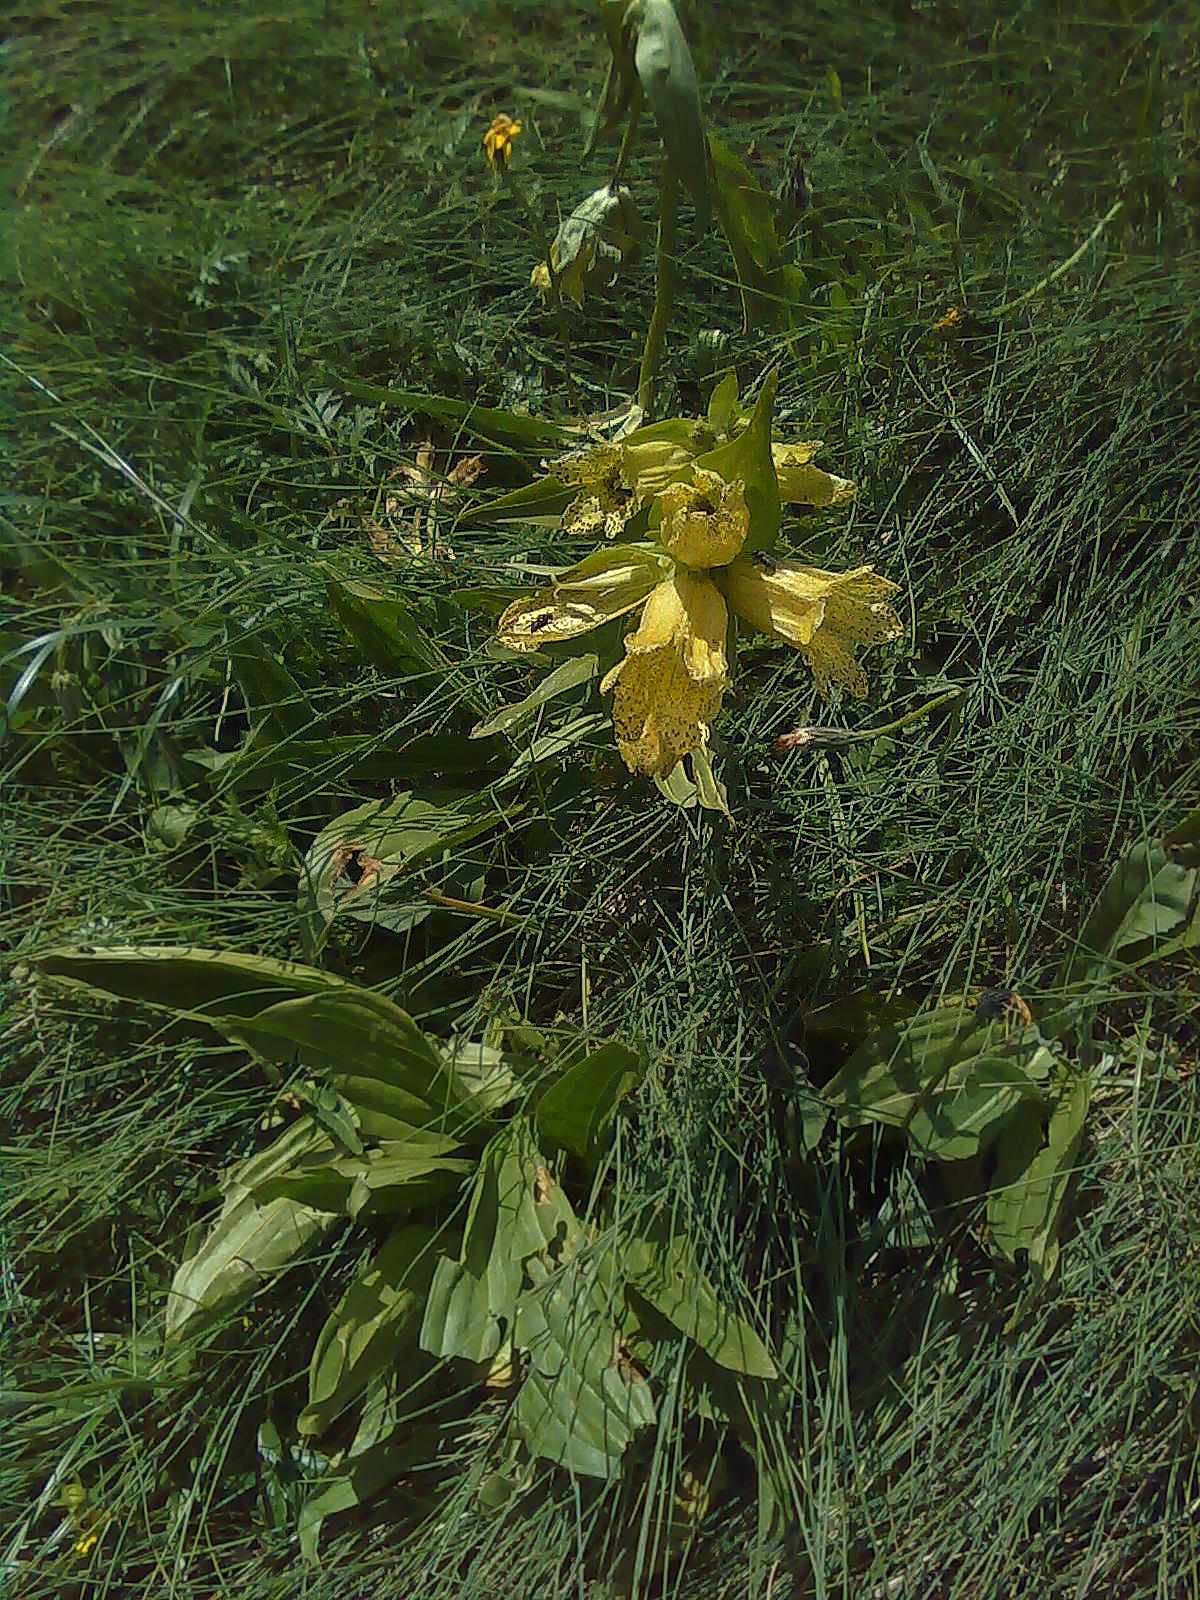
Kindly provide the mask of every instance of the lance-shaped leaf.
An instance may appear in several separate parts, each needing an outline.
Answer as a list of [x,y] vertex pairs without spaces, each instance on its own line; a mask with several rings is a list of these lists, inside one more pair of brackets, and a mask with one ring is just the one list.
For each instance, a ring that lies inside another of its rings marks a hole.
[[395,1365],[415,1347],[425,1300],[438,1256],[436,1230],[426,1225],[409,1225],[395,1229],[375,1256],[357,1273],[318,1336],[310,1364],[308,1403],[297,1422],[298,1432],[312,1438],[323,1433],[377,1374]]
[[591,680],[598,674],[598,657],[593,654],[583,654],[570,659],[551,672],[521,701],[503,708],[471,730],[470,738],[487,737],[497,733],[509,733],[524,720],[553,699]]
[[621,1100],[642,1082],[648,1064],[644,1054],[617,1041],[609,1041],[591,1052],[564,1073],[541,1097],[536,1114],[539,1131],[554,1144],[593,1166],[606,1146],[609,1126]]
[[1065,992],[1105,977],[1121,966],[1153,957],[1181,947],[1177,936],[1194,921],[1200,869],[1176,862],[1160,844],[1147,841],[1137,844],[1121,858],[1091,908],[1072,951],[1062,963],[1057,984]]
[[1071,1080],[1051,1115],[1044,1139],[1041,1115],[1032,1106],[1023,1106],[1002,1134],[997,1149],[997,1163],[987,1213],[993,1243],[1011,1261],[1022,1251],[1043,1281],[1051,1279],[1056,1269],[1059,1251],[1058,1239],[1068,1192],[1082,1144],[1091,1095],[1090,1079],[1082,1073]]
[[592,154],[601,138],[613,132],[633,111],[641,96],[634,56],[635,32],[635,10],[629,7],[628,0],[600,0],[601,16],[609,42],[611,55],[600,99],[584,153],[585,159]]
[[756,1378],[774,1378],[778,1371],[765,1345],[746,1320],[723,1303],[699,1265],[690,1239],[662,1216],[634,1233],[625,1243],[620,1263],[629,1287],[635,1290],[664,1318],[696,1344],[720,1367]]
[[511,1333],[524,1262],[539,1252],[551,1259],[564,1249],[579,1227],[569,1204],[542,1161],[526,1119],[518,1116],[485,1147],[469,1205],[460,1260],[440,1262],[434,1275],[421,1333],[421,1347],[434,1355],[455,1356],[479,1363],[491,1360]]
[[997,1026],[976,1022],[973,1012],[947,1005],[898,1027],[885,1027],[866,1039],[823,1090],[824,1097],[843,1126],[854,1127],[873,1122],[903,1130],[919,1153],[948,1161],[974,1155],[993,1141],[1022,1102],[1045,1103],[1037,1078],[1044,1075],[1048,1054],[1035,1036],[1006,1038]]
[[327,581],[327,595],[331,611],[346,633],[359,648],[364,658],[383,672],[393,675],[406,672],[447,672],[448,664],[445,655],[425,631],[406,602],[398,595],[386,593],[376,586],[354,580],[339,580],[331,577]]
[[370,1156],[356,1176],[348,1200],[348,1212],[354,1220],[411,1211],[454,1193],[477,1168],[476,1160],[448,1153],[461,1148],[454,1141],[438,1139],[437,1145],[421,1142],[420,1130],[405,1139],[388,1141]]
[[527,1367],[515,1406],[515,1425],[529,1452],[575,1473],[612,1480],[634,1432],[656,1420],[648,1383],[625,1356],[595,1264],[577,1256],[554,1272],[534,1258],[526,1268],[535,1285],[521,1297],[516,1313],[513,1342],[526,1357]]
[[747,425],[736,437],[697,458],[695,465],[717,473],[728,482],[740,481],[744,484],[746,503],[750,513],[750,529],[744,547],[746,551],[769,548],[776,540],[780,524],[781,503],[771,440],[774,401],[778,379],[778,370],[772,370],[764,379]]
[[420,415],[431,417],[477,438],[520,452],[561,447],[566,437],[565,430],[558,424],[523,413],[488,407],[450,397],[390,388],[327,373],[327,381],[346,394],[372,405],[389,406]]
[[799,285],[797,270],[786,263],[776,234],[773,202],[749,168],[726,143],[709,134],[708,145],[712,160],[715,205],[718,221],[733,254],[742,300],[745,330],[785,331],[792,325],[792,305],[798,297]]
[[356,1109],[355,1083],[368,1082],[391,1094],[388,1112],[406,1123],[443,1126],[450,1131],[467,1131],[478,1125],[481,1109],[456,1085],[441,1052],[402,1009],[382,995],[304,965],[187,947],[122,947],[99,951],[68,949],[48,952],[35,963],[41,971],[94,993],[142,1000],[184,1017],[201,1020],[233,1041],[282,1064],[297,1059],[311,1070],[323,1073]]
[[706,228],[710,214],[707,150],[696,75],[691,54],[671,0],[636,0],[639,16],[635,49],[636,71],[646,98],[653,112],[669,163],[693,199],[699,227]]

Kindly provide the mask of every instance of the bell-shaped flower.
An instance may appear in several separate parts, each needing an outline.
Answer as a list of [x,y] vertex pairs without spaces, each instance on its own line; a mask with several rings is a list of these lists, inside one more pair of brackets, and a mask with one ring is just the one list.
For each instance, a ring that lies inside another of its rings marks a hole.
[[820,692],[825,696],[835,683],[859,699],[867,694],[867,677],[855,657],[855,647],[879,644],[897,637],[904,628],[890,601],[900,586],[876,574],[870,565],[835,573],[789,561],[740,557],[724,575],[723,591],[735,612],[759,631],[781,638],[801,650],[811,666]]
[[726,645],[727,610],[720,592],[709,578],[679,570],[657,586],[647,601],[638,626],[625,640],[625,657],[604,678],[601,691],[614,690],[613,718],[618,747],[630,771],[666,778],[685,755],[707,746],[710,726],[717,715],[728,680]]
[[690,480],[670,484],[656,497],[659,514],[658,540],[675,559],[686,566],[703,569],[727,565],[740,553],[749,531],[750,516],[745,497],[745,485],[739,481],[728,482],[716,472],[696,466]]

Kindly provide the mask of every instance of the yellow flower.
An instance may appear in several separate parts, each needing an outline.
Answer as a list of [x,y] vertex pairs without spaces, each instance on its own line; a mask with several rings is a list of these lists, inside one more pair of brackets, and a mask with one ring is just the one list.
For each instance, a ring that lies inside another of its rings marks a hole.
[[513,143],[522,130],[522,124],[505,114],[498,114],[482,139],[486,158],[492,169],[497,171],[506,169],[510,159]]
[[772,452],[778,483],[780,499],[786,503],[826,506],[843,504],[854,498],[857,485],[852,481],[824,471],[811,464],[813,457],[823,447],[820,441],[805,441],[789,444],[772,444]]
[[604,677],[600,691],[615,689],[613,715],[617,744],[630,771],[666,778],[686,754],[707,747],[710,726],[719,712],[728,677],[725,641],[727,614],[724,600],[712,580],[679,570],[655,589],[646,603],[638,628],[625,639],[626,657]]
[[560,481],[581,491],[562,516],[562,528],[573,535],[618,537],[643,504],[686,468],[696,452],[686,441],[673,437],[662,437],[660,428],[639,429],[625,441],[590,446],[545,464]]
[[867,677],[854,657],[854,646],[880,644],[896,637],[902,632],[901,620],[889,602],[900,587],[864,566],[839,574],[787,561],[739,559],[732,564],[724,576],[725,594],[736,613],[758,630],[783,639],[800,649],[813,669],[820,692],[825,696],[836,682],[857,698],[867,695]]
[[669,484],[656,498],[660,513],[658,540],[670,554],[685,565],[701,569],[727,565],[739,554],[749,531],[750,517],[742,482],[727,482],[717,473],[698,467],[693,470],[692,481]]

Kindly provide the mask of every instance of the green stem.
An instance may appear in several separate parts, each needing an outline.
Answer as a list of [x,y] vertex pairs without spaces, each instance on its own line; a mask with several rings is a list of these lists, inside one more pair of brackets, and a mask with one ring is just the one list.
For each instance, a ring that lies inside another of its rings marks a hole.
[[615,187],[622,181],[630,158],[642,110],[643,97],[640,85],[635,94],[629,113],[610,186]]
[[858,730],[844,730],[819,726],[806,727],[781,736],[776,747],[780,749],[788,749],[827,745],[840,746],[869,741],[895,733],[929,716],[941,708],[956,701],[965,690],[960,686],[918,707],[887,724]]
[[645,341],[639,375],[638,403],[648,418],[653,410],[655,381],[664,346],[666,329],[674,303],[675,273],[674,269],[678,196],[678,183],[669,162],[664,160],[660,184],[660,208],[656,263],[657,276],[655,302]]

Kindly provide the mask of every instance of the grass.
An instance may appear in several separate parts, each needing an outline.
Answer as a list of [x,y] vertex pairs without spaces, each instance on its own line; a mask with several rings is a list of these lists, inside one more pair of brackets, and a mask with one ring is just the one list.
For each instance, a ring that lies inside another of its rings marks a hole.
[[[701,410],[715,364],[733,360],[746,386],[778,360],[781,418],[861,483],[853,510],[785,521],[784,545],[833,567],[868,559],[905,586],[909,639],[875,656],[868,707],[835,713],[853,726],[891,720],[954,682],[966,688],[953,712],[825,758],[771,751],[778,732],[829,717],[796,658],[743,640],[738,691],[721,726],[733,821],[680,813],[620,772],[606,727],[528,782],[502,841],[424,880],[451,896],[518,911],[520,927],[438,910],[403,935],[336,926],[322,962],[394,995],[436,1033],[507,1014],[646,1040],[656,1065],[620,1137],[621,1183],[632,1204],[666,1194],[686,1213],[712,1277],[772,1318],[790,1381],[771,1446],[794,1467],[778,1533],[763,1531],[744,1461],[666,1594],[1178,1597],[1198,1593],[1196,957],[1144,972],[1104,1009],[1093,1111],[1058,1282],[1043,1296],[985,1255],[949,1169],[916,1180],[945,1225],[928,1248],[900,1248],[878,1219],[910,1193],[910,1166],[890,1148],[834,1143],[799,1161],[790,1080],[825,1081],[871,1007],[1011,984],[1035,1001],[1115,857],[1197,805],[1198,502],[1195,20],[1183,8],[1033,3],[1012,16],[829,0],[785,22],[778,7],[693,8],[691,33],[710,123],[774,181],[803,149],[813,192],[796,244],[810,293],[789,336],[744,337],[724,245],[684,225],[662,410]],[[299,864],[316,831],[349,805],[451,776],[471,787],[504,771],[505,749],[463,738],[472,723],[531,686],[530,669],[488,654],[489,619],[462,592],[513,579],[512,561],[570,559],[571,540],[541,530],[472,528],[471,510],[522,473],[494,448],[433,559],[383,564],[375,545],[404,533],[393,499],[429,430],[417,417],[347,398],[341,378],[556,414],[613,407],[633,390],[653,285],[643,268],[561,326],[528,291],[534,233],[579,200],[582,133],[602,69],[602,35],[587,7],[172,6],[48,1],[18,18],[5,55],[14,176],[5,375],[15,418],[3,510],[8,774],[1,827],[9,972],[4,1003],[2,1243],[5,1580],[15,1595],[596,1595],[640,1584],[682,1433],[665,1417],[646,1449],[647,1498],[624,1514],[588,1483],[541,1477],[523,1517],[481,1518],[473,1495],[489,1422],[451,1442],[433,1510],[396,1499],[327,1535],[322,1571],[301,1569],[261,1429],[297,1405],[298,1352],[337,1289],[337,1262],[294,1275],[194,1385],[148,1381],[170,1271],[224,1164],[251,1148],[277,1093],[253,1062],[122,1006],[101,1010],[34,983],[21,962],[62,941],[191,943],[307,959],[295,902]],[[447,658],[445,671],[372,668],[329,614],[329,574],[403,592]],[[309,743],[304,759],[236,784],[219,762],[259,718]],[[496,110],[523,117],[516,161],[528,207],[483,170],[478,140]],[[75,1477],[111,1521],[90,1554],[57,1499]],[[1124,207],[1071,269],[1039,290],[1119,199]],[[438,472],[479,446],[435,428]],[[631,178],[648,210],[655,167],[647,136]],[[169,848],[167,806],[188,807],[186,839]]]

